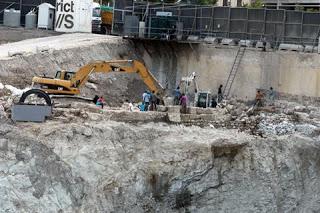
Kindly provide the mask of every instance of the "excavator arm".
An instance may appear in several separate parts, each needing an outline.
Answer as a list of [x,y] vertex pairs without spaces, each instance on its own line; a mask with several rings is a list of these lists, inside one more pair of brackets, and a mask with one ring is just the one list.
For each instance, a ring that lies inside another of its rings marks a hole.
[[144,64],[136,60],[116,60],[112,61],[95,61],[86,65],[82,67],[76,72],[72,78],[68,80],[60,79],[55,79],[36,77],[33,78],[33,82],[42,85],[47,85],[43,90],[50,94],[65,94],[74,95],[80,93],[80,88],[83,87],[88,80],[89,76],[93,73],[105,73],[114,72],[135,73],[139,74],[141,78],[144,82],[150,91],[158,97],[162,99],[165,94],[162,86],[152,74],[144,65]]

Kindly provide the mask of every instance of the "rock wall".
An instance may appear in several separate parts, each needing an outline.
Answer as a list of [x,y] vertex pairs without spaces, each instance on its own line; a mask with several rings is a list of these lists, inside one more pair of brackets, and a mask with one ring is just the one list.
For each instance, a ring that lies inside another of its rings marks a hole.
[[0,201],[1,211],[9,212],[177,212],[320,212],[319,200],[320,186],[320,162],[319,158],[320,148],[316,141],[298,135],[294,135],[264,139],[246,135],[235,130],[219,130],[208,128],[174,126],[162,123],[133,125],[110,121],[61,124],[55,121],[49,121],[45,124],[34,125],[22,124],[15,127],[8,125],[0,125],[1,138],[0,143]]

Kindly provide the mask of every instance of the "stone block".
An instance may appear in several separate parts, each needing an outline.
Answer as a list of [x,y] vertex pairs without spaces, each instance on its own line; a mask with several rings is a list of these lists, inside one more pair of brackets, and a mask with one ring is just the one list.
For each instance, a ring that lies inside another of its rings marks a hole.
[[168,113],[180,113],[180,111],[181,107],[179,106],[168,106],[167,109],[168,109]]
[[208,36],[204,38],[204,41],[207,43],[214,44],[218,44],[219,43],[217,38]]
[[188,114],[197,114],[197,107],[188,107],[187,110]]
[[223,45],[236,46],[236,44],[235,40],[231,39],[224,38],[223,40],[222,38],[221,44]]
[[239,45],[239,46],[244,47],[252,47],[253,46],[253,42],[250,40],[240,40]]
[[304,49],[304,52],[310,53],[317,52],[317,49],[318,47],[310,45],[306,45]]
[[168,113],[168,120],[171,122],[176,123],[180,123],[181,121],[180,113]]
[[[262,41],[259,41],[257,42],[255,47],[259,49],[263,49],[264,45]],[[267,49],[271,49],[271,44],[268,42],[266,42],[265,47]]]
[[199,36],[189,35],[191,36],[188,36],[187,40],[190,41],[198,41],[199,40]]
[[215,108],[199,108],[199,106],[196,110],[196,113],[199,114],[212,114],[214,109]]
[[293,51],[302,52],[304,49],[305,48],[301,45],[291,44],[287,44],[283,43],[279,45],[279,50],[288,51]]
[[49,46],[37,46],[36,49],[37,54],[38,53],[49,52],[50,48]]
[[167,97],[163,98],[163,99],[165,107],[166,106],[170,106],[174,105],[174,98],[172,97]]
[[26,55],[28,53],[24,51],[15,50],[11,50],[9,51],[8,52],[8,56],[11,57],[22,55]]
[[165,112],[169,110],[168,109],[167,107],[162,105],[158,105],[157,107],[157,111],[161,112]]

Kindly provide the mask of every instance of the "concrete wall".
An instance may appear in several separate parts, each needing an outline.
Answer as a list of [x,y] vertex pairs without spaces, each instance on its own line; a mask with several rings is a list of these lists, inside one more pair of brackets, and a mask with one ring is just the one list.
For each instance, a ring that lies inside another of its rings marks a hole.
[[[271,86],[278,92],[292,95],[318,97],[320,96],[320,55],[317,54],[279,51],[271,52],[264,52],[247,49],[239,67],[238,72],[231,90],[231,95],[244,99],[249,98],[253,98],[257,89],[267,89]],[[238,47],[223,47],[217,48],[213,46],[203,45],[199,45],[190,47],[188,51],[178,51],[177,54],[177,83],[182,76],[190,74],[195,70],[198,74],[199,78],[198,82],[201,90],[209,90],[214,93],[217,93],[218,85],[222,84],[225,85],[234,60],[235,59]]]
[[177,69],[178,55],[179,49],[186,49],[188,52],[188,48],[185,48],[186,45],[182,44],[181,45],[174,42],[160,41],[136,41],[131,43],[134,45],[135,52],[138,57],[143,61],[144,61],[146,65],[160,82],[164,88],[171,89],[175,88],[176,84],[177,74]]

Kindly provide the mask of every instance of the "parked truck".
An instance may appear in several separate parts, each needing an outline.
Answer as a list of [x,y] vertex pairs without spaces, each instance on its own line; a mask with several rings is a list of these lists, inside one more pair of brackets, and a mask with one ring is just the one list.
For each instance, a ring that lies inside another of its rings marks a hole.
[[107,34],[111,34],[111,29],[113,17],[113,8],[108,6],[101,5],[97,3],[93,3],[92,23],[92,32],[96,33]]

